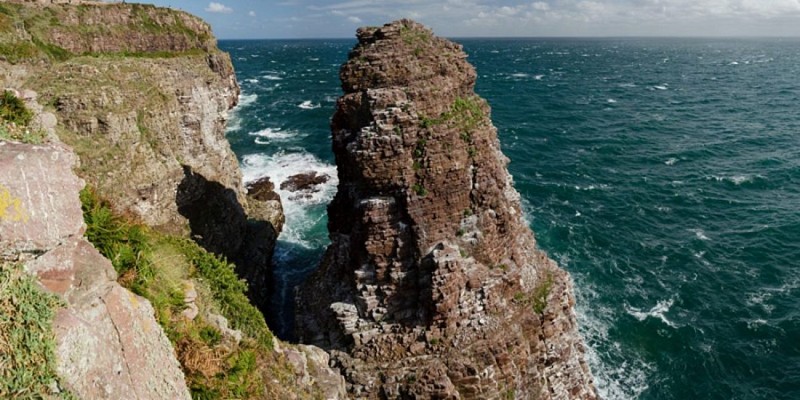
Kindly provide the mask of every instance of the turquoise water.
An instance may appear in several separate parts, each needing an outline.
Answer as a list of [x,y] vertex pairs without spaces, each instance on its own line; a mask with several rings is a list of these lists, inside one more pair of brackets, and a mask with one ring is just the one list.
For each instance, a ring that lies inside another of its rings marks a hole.
[[[625,39],[460,40],[479,73],[477,91],[490,102],[509,165],[540,246],[572,273],[578,297],[577,311],[600,393],[607,399],[800,399],[800,205],[800,40]],[[290,174],[311,169],[335,175],[327,125],[340,92],[337,71],[354,41],[225,41],[220,46],[231,53],[243,89],[242,104],[234,111],[229,136],[248,180],[267,174],[279,182]],[[276,308],[268,315],[271,325],[286,337],[291,330],[291,287],[313,269],[326,243],[325,206],[335,191],[335,179],[310,198],[286,199],[287,228],[277,248]]]

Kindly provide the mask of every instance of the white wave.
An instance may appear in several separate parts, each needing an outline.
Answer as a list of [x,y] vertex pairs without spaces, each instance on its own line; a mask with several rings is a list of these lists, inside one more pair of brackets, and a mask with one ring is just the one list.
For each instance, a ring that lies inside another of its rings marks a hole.
[[237,107],[238,108],[244,107],[254,103],[258,99],[258,95],[256,94],[240,94],[239,97],[239,101]]
[[718,182],[724,182],[726,181],[734,184],[738,186],[743,184],[752,182],[755,178],[761,178],[761,175],[743,175],[721,176],[713,175],[705,179],[712,179]]
[[670,158],[663,163],[670,166],[673,165],[678,162],[678,159],[676,158]]
[[739,65],[739,63],[735,61],[734,61],[730,63],[728,64],[730,65]]
[[493,54],[497,54],[500,52],[497,50],[493,50],[489,52]]
[[667,86],[665,85],[656,85],[652,88],[659,90],[668,90]]
[[320,106],[319,104],[315,104],[310,101],[311,100],[305,100],[307,101],[303,101],[300,105],[298,105],[299,108],[308,110],[313,109],[319,108]]
[[[279,128],[266,128],[259,131],[254,132],[250,132],[249,135],[253,136],[257,136],[261,138],[272,140],[285,140],[293,138],[298,136],[298,133],[295,131],[283,131]],[[258,139],[257,137],[256,141],[258,144]],[[259,143],[260,144],[266,144],[264,143]]]
[[524,78],[529,77],[529,74],[525,73],[515,73],[510,75],[513,77],[518,78]]
[[259,80],[254,78],[248,78],[250,79],[245,79],[246,82],[255,84],[259,83]]
[[703,230],[698,228],[699,229],[689,229],[690,232],[694,233],[697,239],[705,241],[709,241],[710,240]]
[[608,100],[607,98],[607,103],[612,104],[618,103],[617,102],[617,100],[610,98]]
[[241,120],[235,112],[232,112],[228,121],[227,122],[226,128],[226,132],[232,132],[237,131],[241,129]]
[[634,83],[623,83],[618,85],[618,86],[624,88],[633,88],[638,86]]
[[264,79],[271,80],[283,80],[283,78],[278,75],[274,74],[267,74],[262,76]]
[[657,304],[648,311],[642,311],[641,309],[632,307],[626,304],[625,309],[628,314],[636,318],[637,320],[642,321],[650,317],[659,319],[667,325],[673,328],[678,328],[675,324],[666,318],[665,314],[669,311],[675,300],[671,298],[667,300],[658,301]]
[[[286,220],[280,239],[311,248],[312,244],[306,236],[308,228],[318,222],[313,218],[321,218],[312,216],[311,209],[329,203],[335,194],[338,183],[338,176],[335,166],[324,162],[309,153],[303,152],[286,152],[282,151],[272,155],[260,154],[251,154],[243,157],[242,164],[243,180],[248,183],[263,177],[269,177],[281,199]],[[280,185],[293,175],[310,171],[329,176],[329,180],[319,186],[319,191],[313,192],[295,193],[280,189]]]
[[576,282],[577,310],[580,330],[586,344],[586,350],[585,357],[592,371],[600,398],[608,400],[625,400],[636,399],[649,388],[649,381],[656,369],[654,365],[646,362],[637,354],[609,337],[609,328],[614,325],[616,311],[604,306],[597,307],[595,290],[585,282]]
[[538,75],[535,75],[534,78],[536,80],[542,80],[544,76],[545,75],[541,75],[542,74]]

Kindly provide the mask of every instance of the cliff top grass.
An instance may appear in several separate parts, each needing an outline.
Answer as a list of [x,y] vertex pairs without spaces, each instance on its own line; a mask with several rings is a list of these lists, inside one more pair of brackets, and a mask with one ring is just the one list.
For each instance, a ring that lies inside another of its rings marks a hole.
[[138,57],[171,57],[215,51],[215,43],[209,26],[200,19],[182,11],[142,4],[110,3],[72,5],[33,5],[5,2],[0,4],[0,59],[14,64],[47,61],[52,62],[63,61],[79,55]]
[[25,273],[18,264],[3,263],[0,267],[0,398],[50,398],[75,399],[70,393],[58,390],[59,385],[55,364],[55,341],[52,330],[52,324],[55,314],[61,303],[56,296],[43,292],[38,286],[33,277]]
[[[87,187],[80,193],[86,226],[86,237],[103,255],[111,260],[123,286],[148,299],[154,307],[158,321],[174,346],[194,399],[258,399],[281,398],[286,389],[293,386],[294,373],[288,363],[273,350],[274,339],[266,324],[262,314],[250,304],[245,294],[247,285],[235,274],[233,265],[203,249],[191,240],[156,232],[141,224],[114,212],[109,203],[99,198],[93,190]],[[223,315],[229,322],[231,327],[244,333],[243,340],[237,344],[225,339],[222,331],[205,318],[210,313]],[[181,315],[187,306],[185,298],[190,285],[197,291],[198,316],[191,320]]]

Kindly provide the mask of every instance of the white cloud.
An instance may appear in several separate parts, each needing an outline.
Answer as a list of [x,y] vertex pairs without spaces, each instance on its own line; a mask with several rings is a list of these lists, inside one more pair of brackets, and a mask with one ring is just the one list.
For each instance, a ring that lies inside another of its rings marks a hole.
[[232,13],[233,9],[220,3],[212,2],[211,2],[205,10],[206,11],[212,13],[218,13],[225,14]]
[[257,14],[253,11],[249,11],[248,14],[248,16],[253,17],[257,16],[255,15]]
[[319,35],[332,34],[342,36],[351,34],[343,27],[364,22],[377,25],[401,18],[412,18],[433,28],[436,33],[446,36],[605,36],[738,35],[800,35],[800,0],[438,0],[282,0],[306,12],[295,14],[305,22],[317,17],[347,20],[348,24],[330,24],[330,30],[321,24]]

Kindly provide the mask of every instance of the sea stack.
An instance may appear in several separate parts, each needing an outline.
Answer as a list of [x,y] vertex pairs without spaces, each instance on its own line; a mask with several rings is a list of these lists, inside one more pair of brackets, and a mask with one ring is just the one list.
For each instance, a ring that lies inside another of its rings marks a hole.
[[460,45],[438,37],[423,26],[407,19],[385,25],[358,29],[358,42],[340,72],[344,94],[338,101],[332,124],[333,147],[339,174],[339,190],[328,210],[331,243],[318,270],[298,292],[297,334],[301,341],[330,350],[332,361],[344,373],[350,395],[356,398],[412,398],[595,399],[596,395],[577,326],[570,276],[538,249],[520,208],[519,194],[514,190],[486,102],[474,93],[476,74]]

